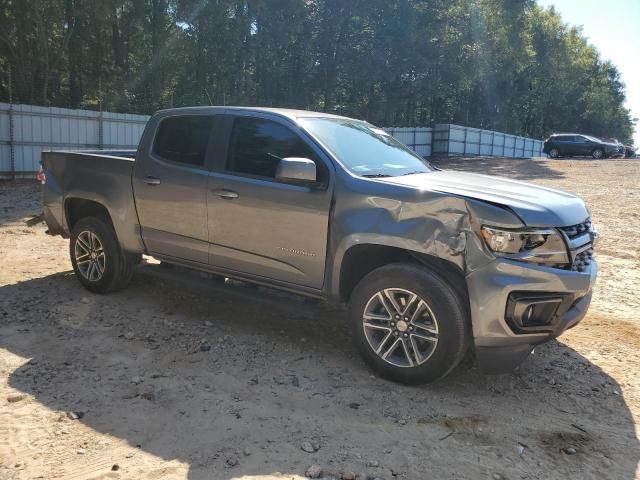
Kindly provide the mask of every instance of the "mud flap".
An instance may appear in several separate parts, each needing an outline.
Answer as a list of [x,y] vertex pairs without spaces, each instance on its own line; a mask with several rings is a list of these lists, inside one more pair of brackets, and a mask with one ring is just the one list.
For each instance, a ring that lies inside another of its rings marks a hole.
[[38,215],[34,216],[30,219],[25,222],[28,227],[32,227],[37,224],[41,223],[45,221],[44,214],[45,213],[41,213]]

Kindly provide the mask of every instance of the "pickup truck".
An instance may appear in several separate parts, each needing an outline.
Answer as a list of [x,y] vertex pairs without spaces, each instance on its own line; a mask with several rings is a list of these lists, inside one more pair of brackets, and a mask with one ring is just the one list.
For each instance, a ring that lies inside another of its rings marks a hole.
[[506,372],[522,362],[537,345],[554,338],[579,322],[587,311],[598,269],[592,255],[596,236],[585,203],[574,195],[517,181],[490,176],[440,170],[383,131],[367,122],[328,114],[275,108],[201,107],[160,110],[148,122],[136,152],[45,152],[42,158],[44,185],[43,213],[49,233],[70,238],[70,258],[77,278],[89,291],[103,293],[126,287],[143,253],[174,265],[348,305],[346,326],[366,363],[381,376],[409,384],[427,383],[448,374],[471,351],[486,372]]

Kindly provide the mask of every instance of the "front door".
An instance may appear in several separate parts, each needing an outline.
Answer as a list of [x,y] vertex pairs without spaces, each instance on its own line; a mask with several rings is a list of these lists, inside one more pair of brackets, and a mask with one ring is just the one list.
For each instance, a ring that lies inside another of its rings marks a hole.
[[590,155],[592,147],[592,142],[585,137],[581,136],[576,136],[576,148],[577,154],[582,155]]
[[208,264],[207,188],[208,176],[207,162],[215,117],[202,115],[168,117],[161,120],[151,150],[138,153],[144,158],[137,158],[134,180],[135,199],[141,227],[142,236],[149,253],[197,263]]
[[[323,284],[328,230],[329,212],[332,198],[331,163],[318,148],[310,143],[295,126],[277,118],[260,118],[256,116],[237,115],[228,118],[229,144],[216,169],[211,175],[208,188],[210,253],[209,262],[213,266],[283,282],[320,289]],[[281,183],[274,179],[278,160],[287,157],[309,158],[317,164],[318,184],[308,186]]]

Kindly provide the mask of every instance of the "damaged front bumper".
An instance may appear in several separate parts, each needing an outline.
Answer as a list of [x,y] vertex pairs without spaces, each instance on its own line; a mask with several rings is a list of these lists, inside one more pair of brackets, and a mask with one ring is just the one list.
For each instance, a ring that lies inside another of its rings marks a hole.
[[534,265],[502,259],[496,260],[467,275],[476,356],[483,371],[490,373],[506,373],[526,359],[535,346],[559,336],[566,330],[574,326],[586,315],[591,299],[592,291],[597,275],[597,265],[594,261],[586,270],[580,272]]

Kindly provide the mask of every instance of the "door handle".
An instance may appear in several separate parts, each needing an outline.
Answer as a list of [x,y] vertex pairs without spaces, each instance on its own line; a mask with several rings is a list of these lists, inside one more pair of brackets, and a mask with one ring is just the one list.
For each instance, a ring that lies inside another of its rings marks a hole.
[[230,200],[235,199],[239,197],[238,193],[234,191],[226,189],[218,189],[220,190],[215,190],[214,193],[218,196],[223,199]]
[[162,181],[158,178],[150,176],[148,176],[143,180],[146,184],[154,186],[159,185],[161,182]]

